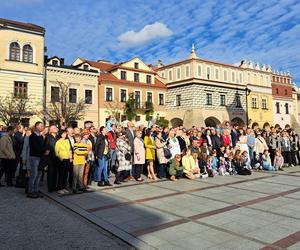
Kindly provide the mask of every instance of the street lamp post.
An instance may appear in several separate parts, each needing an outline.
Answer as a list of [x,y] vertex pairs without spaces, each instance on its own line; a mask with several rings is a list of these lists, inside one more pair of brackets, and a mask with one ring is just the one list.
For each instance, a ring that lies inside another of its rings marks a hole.
[[247,129],[249,124],[248,107],[248,96],[250,95],[251,91],[251,90],[246,87],[245,92],[246,90],[246,121]]

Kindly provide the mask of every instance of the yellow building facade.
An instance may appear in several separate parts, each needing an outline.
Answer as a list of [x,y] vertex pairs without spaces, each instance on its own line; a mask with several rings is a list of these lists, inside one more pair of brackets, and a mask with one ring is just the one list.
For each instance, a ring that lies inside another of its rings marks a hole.
[[3,97],[11,95],[18,96],[24,98],[28,98],[30,107],[32,107],[32,115],[21,122],[26,126],[34,124],[37,121],[42,119],[41,115],[43,108],[43,102],[44,84],[43,80],[44,70],[44,42],[45,28],[32,24],[13,21],[5,19],[0,19],[0,96]]
[[248,123],[249,127],[258,127],[262,128],[273,125],[273,110],[272,91],[271,80],[272,70],[270,66],[261,66],[258,64],[253,64],[252,62],[243,60],[241,63],[240,67],[244,69],[244,82],[248,89],[247,94],[247,104]]

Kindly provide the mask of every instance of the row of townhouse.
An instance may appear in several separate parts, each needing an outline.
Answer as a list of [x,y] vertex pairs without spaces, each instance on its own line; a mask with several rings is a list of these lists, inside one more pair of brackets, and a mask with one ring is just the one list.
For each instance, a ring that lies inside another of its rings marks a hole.
[[59,102],[60,92],[59,83],[62,82],[69,85],[68,101],[73,104],[83,99],[87,108],[86,116],[80,121],[73,121],[73,126],[83,127],[85,123],[92,121],[97,126],[103,125],[111,113],[120,121],[126,120],[124,113],[125,104],[132,92],[135,100],[135,108],[137,112],[136,121],[145,121],[145,102],[152,102],[155,111],[152,117],[164,117],[170,121],[170,125],[174,126],[184,124],[187,128],[193,125],[202,126],[214,126],[226,120],[255,127],[261,127],[278,124],[282,127],[286,124],[296,124],[298,120],[298,102],[297,93],[290,74],[276,72],[269,66],[261,65],[244,60],[238,65],[231,65],[199,58],[196,53],[194,45],[188,58],[184,60],[165,65],[160,61],[154,66],[146,64],[137,57],[125,62],[113,63],[104,60],[94,61],[78,57],[71,65],[66,65],[63,58],[55,56],[49,58],[45,56],[45,28],[36,25],[4,19],[0,19],[0,96],[12,95],[29,99],[35,110],[32,115],[22,121],[26,125],[32,124],[37,120],[46,119],[44,110],[50,107],[50,102]]

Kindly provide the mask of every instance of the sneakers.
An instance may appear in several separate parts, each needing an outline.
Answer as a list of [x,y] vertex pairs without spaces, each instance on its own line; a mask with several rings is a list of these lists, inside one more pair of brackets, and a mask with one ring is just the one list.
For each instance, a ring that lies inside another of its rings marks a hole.
[[100,183],[99,181],[97,185],[100,186],[105,186],[105,183],[102,181],[100,181]]
[[70,193],[69,190],[65,189],[63,189],[64,193],[65,194],[69,194]]
[[66,193],[62,190],[58,190],[57,193],[61,195],[65,194]]
[[27,196],[28,198],[32,198],[35,199],[39,197],[36,193],[28,193]]
[[112,183],[111,185],[109,181],[108,181],[104,183],[104,186],[112,186]]

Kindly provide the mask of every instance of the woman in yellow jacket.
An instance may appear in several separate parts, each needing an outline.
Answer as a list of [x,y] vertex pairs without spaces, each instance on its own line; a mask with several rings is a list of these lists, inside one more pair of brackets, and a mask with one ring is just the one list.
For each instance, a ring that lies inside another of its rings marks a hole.
[[55,147],[55,153],[58,158],[60,163],[58,167],[58,189],[57,193],[60,194],[66,194],[70,192],[66,189],[67,185],[69,168],[70,168],[70,163],[72,159],[72,153],[70,143],[68,139],[66,139],[67,134],[64,130],[61,135],[61,138],[56,142]]
[[157,179],[154,172],[155,151],[156,148],[154,139],[151,135],[151,129],[148,128],[146,131],[145,137],[144,138],[144,142],[146,150],[146,157],[148,174],[148,178],[151,179],[155,180]]
[[196,167],[196,164],[194,159],[192,155],[191,154],[191,149],[190,148],[186,149],[186,154],[182,157],[182,165],[184,169],[184,171],[183,171],[186,177],[190,179],[193,179],[197,177],[199,178],[200,176],[200,169]]

